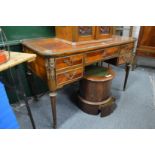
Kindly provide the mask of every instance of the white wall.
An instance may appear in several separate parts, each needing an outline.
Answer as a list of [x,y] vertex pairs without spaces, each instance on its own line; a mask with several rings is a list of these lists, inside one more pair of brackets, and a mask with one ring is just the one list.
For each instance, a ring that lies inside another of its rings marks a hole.
[[138,39],[140,28],[140,26],[134,26],[133,31],[133,35],[132,36]]
[[134,51],[135,53],[136,49],[138,40],[140,30],[140,26],[134,26],[133,31],[132,37],[136,38],[136,41]]

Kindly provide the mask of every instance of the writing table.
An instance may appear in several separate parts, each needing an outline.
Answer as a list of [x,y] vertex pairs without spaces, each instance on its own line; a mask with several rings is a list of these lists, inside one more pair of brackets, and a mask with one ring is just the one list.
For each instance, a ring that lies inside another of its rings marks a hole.
[[37,57],[35,61],[29,63],[29,67],[35,74],[48,83],[48,85],[50,92],[49,97],[50,95],[52,109],[53,119],[53,127],[56,128],[57,121],[56,116],[56,100],[57,90],[61,88],[65,85],[70,84],[80,79],[84,76],[85,66],[92,64],[97,62],[106,61],[115,65],[126,64],[126,74],[125,78],[124,89],[125,89],[130,68],[132,53],[134,46],[135,39],[128,37],[112,36],[111,38],[94,41],[87,41],[80,44],[72,44],[66,40],[61,39],[57,38],[42,38],[36,39],[26,40],[22,42],[24,52],[31,53],[36,53]]

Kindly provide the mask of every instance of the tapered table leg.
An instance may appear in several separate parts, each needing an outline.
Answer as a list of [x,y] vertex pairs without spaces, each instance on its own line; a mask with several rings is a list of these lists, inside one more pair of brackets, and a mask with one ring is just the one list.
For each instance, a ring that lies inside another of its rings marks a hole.
[[52,92],[49,94],[51,101],[52,112],[53,118],[53,128],[56,129],[57,127],[57,123],[56,110],[56,94],[57,96],[56,92]]
[[131,65],[130,63],[126,63],[125,68],[125,73],[126,71],[125,77],[123,89],[123,91],[125,91],[128,78]]
[[27,111],[32,125],[33,129],[37,129],[36,128],[32,114],[31,109],[30,109],[27,97],[25,93],[23,84],[21,78],[21,76],[18,70],[18,66],[15,67],[16,69],[17,81],[18,79],[20,93],[21,93],[26,106]]

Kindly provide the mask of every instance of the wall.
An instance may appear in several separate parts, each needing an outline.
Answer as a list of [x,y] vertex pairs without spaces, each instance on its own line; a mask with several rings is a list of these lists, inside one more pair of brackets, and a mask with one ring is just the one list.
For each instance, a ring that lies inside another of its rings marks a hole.
[[136,51],[136,49],[139,35],[140,30],[140,26],[134,26],[133,31],[132,37],[136,38],[135,48],[134,49],[134,54]]

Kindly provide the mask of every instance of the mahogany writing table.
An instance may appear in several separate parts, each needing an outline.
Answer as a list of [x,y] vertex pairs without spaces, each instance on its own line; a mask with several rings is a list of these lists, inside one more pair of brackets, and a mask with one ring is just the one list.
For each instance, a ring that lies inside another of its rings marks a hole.
[[82,78],[85,70],[85,66],[98,62],[102,61],[106,61],[115,65],[126,64],[126,75],[125,79],[124,88],[125,90],[126,84],[131,62],[132,53],[134,46],[135,39],[128,37],[112,36],[112,38],[102,40],[92,41],[80,44],[72,44],[65,40],[57,38],[45,38],[26,40],[22,42],[24,52],[31,53],[36,53],[37,57],[35,61],[29,63],[29,67],[35,74],[48,83],[49,91],[50,89],[50,94],[53,118],[53,127],[56,128],[57,121],[56,116],[56,100],[57,90],[61,88],[65,85],[69,84],[78,80]]

